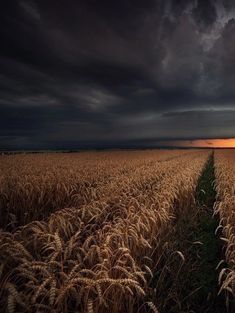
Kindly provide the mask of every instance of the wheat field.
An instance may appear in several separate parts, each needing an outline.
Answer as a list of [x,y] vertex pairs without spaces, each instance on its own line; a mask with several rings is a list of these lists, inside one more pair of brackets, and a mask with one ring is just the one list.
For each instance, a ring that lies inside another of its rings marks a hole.
[[229,150],[225,152],[217,152],[215,159],[216,188],[218,197],[217,202],[215,205],[215,211],[219,214],[220,218],[220,223],[217,229],[222,229],[222,239],[225,244],[225,251],[224,260],[221,260],[223,267],[220,273],[219,280],[221,286],[220,293],[223,289],[227,294],[227,299],[235,296],[235,157],[235,153]]
[[[218,264],[218,295],[222,294],[225,300],[225,309],[230,310],[233,305],[235,289],[235,227],[234,192],[235,164],[233,151],[184,150],[147,150],[141,151],[88,152],[67,154],[57,153],[0,156],[0,304],[3,312],[63,312],[112,313],[127,312],[184,312],[180,292],[175,292],[171,285],[177,286],[180,290],[179,278],[187,268],[188,258],[181,248],[172,248],[176,242],[180,241],[177,234],[188,231],[182,223],[182,217],[189,216],[198,209],[197,192],[200,179],[213,155],[215,174],[214,184],[217,193],[214,205],[214,214],[220,218],[216,231],[223,243],[221,255],[222,259]],[[170,271],[170,260],[165,256],[167,251],[177,265],[177,270]],[[193,248],[200,244],[195,240],[190,243]],[[203,189],[199,189],[202,194],[208,193]],[[167,300],[163,294],[162,287],[167,295]],[[167,272],[168,279],[162,275]],[[186,297],[190,298],[191,290]],[[168,282],[170,276],[171,286]]]

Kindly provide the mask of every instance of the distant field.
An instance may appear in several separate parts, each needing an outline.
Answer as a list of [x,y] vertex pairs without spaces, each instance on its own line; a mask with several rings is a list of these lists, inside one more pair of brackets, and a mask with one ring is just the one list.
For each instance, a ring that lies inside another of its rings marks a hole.
[[49,154],[0,155],[0,304],[3,312],[80,312],[96,313],[143,312],[186,312],[234,312],[235,284],[235,150],[151,150],[139,151],[130,151],[66,153]]

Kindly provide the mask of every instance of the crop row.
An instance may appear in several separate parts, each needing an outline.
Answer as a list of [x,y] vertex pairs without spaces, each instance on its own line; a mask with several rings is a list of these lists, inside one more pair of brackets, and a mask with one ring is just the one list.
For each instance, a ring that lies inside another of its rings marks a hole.
[[224,241],[225,249],[225,260],[221,261],[221,265],[224,265],[222,270],[221,270],[219,279],[221,287],[220,292],[224,291],[227,296],[227,302],[231,298],[233,303],[235,296],[235,153],[229,149],[224,151],[217,151],[215,155],[215,173],[216,179],[217,201],[215,208],[216,213],[218,213],[220,218],[220,224],[217,231],[222,231],[222,235],[221,239]]
[[[22,227],[13,233],[1,232],[0,237],[1,279],[1,305],[6,311],[13,312],[112,312],[132,312],[147,300],[148,290],[148,282],[152,274],[153,265],[163,251],[165,238],[180,214],[185,214],[188,208],[194,204],[194,196],[197,183],[208,158],[209,152],[194,151],[179,157],[174,157],[164,162],[158,162],[156,157],[152,151],[145,160],[135,159],[129,159],[134,169],[125,176],[119,174],[113,183],[106,184],[101,196],[79,206],[67,208],[55,212],[42,222],[34,221]],[[109,167],[109,177],[116,174],[115,169]],[[157,311],[153,303],[148,303],[149,307]]]
[[98,200],[104,196],[109,185],[114,185],[119,182],[125,180],[136,171],[155,163],[172,159],[189,152],[169,151],[162,152],[156,151],[151,151],[141,152],[131,151],[126,153],[116,152],[85,153],[75,154],[61,154],[29,155],[0,156],[0,213],[1,217],[0,226],[8,230],[13,230],[18,226],[26,224],[34,220],[39,220],[44,219],[56,210],[74,206],[79,207],[84,204],[87,204],[93,200]]

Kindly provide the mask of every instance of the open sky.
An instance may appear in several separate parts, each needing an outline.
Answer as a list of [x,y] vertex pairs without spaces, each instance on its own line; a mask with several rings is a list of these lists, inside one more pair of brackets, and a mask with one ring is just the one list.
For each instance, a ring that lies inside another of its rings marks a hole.
[[12,0],[2,1],[0,13],[0,149],[72,149],[84,146],[120,146],[183,145],[222,146],[226,143],[230,146],[235,146],[235,142],[231,139],[224,141],[220,139],[235,137],[235,0],[229,0],[85,0]]

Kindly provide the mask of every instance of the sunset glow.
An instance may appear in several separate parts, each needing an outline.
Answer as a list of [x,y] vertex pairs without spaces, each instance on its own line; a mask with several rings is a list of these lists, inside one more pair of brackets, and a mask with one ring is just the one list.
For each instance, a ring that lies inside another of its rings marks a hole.
[[169,144],[171,144],[178,147],[190,147],[215,148],[235,148],[235,138],[230,138],[226,139],[207,139],[189,140],[185,140],[173,141]]

